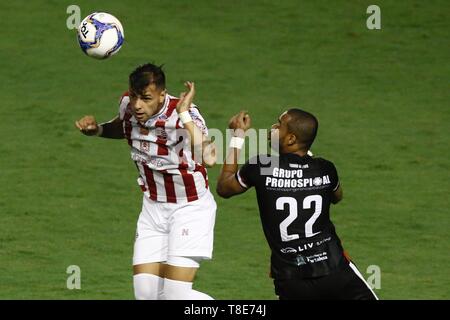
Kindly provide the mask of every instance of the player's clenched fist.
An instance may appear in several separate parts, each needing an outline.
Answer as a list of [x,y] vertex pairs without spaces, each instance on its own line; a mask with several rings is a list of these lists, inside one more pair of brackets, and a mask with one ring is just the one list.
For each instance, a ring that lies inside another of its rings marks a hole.
[[230,119],[228,126],[230,129],[234,129],[237,134],[237,135],[241,135],[238,133],[243,133],[251,127],[251,120],[250,116],[247,111],[241,111]]
[[84,134],[90,136],[95,135],[98,133],[99,129],[98,125],[94,117],[95,116],[92,116],[88,115],[75,122],[76,127]]

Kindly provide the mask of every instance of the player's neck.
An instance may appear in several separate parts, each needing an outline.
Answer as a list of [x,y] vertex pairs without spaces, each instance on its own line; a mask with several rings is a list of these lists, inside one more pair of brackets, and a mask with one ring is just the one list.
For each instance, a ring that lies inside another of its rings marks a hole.
[[301,157],[305,157],[303,156],[307,155],[307,150],[305,151],[306,150],[302,150],[295,148],[297,149],[291,148],[287,148],[287,149],[282,151],[282,153],[288,153],[295,154]]
[[299,157],[303,157],[307,155],[307,151],[299,150],[295,151],[297,152],[292,152],[295,154],[301,156]]
[[160,103],[154,111],[151,117],[153,117],[159,113],[161,113],[159,112],[163,109],[164,105],[164,101],[161,103]]

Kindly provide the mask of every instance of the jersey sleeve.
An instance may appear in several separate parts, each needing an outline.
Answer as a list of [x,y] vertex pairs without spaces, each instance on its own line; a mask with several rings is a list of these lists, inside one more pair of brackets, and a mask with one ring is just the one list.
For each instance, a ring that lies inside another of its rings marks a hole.
[[332,192],[334,192],[338,189],[340,184],[338,175],[337,170],[334,164],[330,162],[329,174],[330,176],[331,188]]
[[120,120],[123,120],[130,100],[128,94],[128,92],[125,92],[120,99],[119,104],[119,116]]
[[204,135],[208,136],[208,129],[206,125],[206,123],[199,110],[197,106],[196,105],[192,105],[189,110],[189,113],[194,123],[201,131]]
[[259,164],[258,157],[254,157],[250,159],[238,170],[238,171],[235,176],[240,185],[244,188],[247,189],[253,186],[255,186],[256,182],[256,178],[259,174]]

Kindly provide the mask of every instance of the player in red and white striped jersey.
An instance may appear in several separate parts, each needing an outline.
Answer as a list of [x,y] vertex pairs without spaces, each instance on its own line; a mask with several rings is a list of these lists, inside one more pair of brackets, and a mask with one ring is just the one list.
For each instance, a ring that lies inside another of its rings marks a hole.
[[208,131],[206,124],[197,107],[192,103],[195,92],[194,83],[186,82],[188,91],[177,98],[168,94],[165,85],[165,75],[161,68],[152,64],[144,64],[131,73],[129,79],[129,91],[121,97],[118,116],[109,122],[98,125],[93,116],[86,116],[75,123],[78,128],[85,135],[95,135],[107,138],[126,139],[131,149],[131,157],[139,172],[138,182],[143,192],[143,204],[137,225],[133,262],[135,295],[137,299],[212,299],[207,295],[192,289],[192,283],[201,260],[211,258],[213,246],[213,231],[215,219],[216,204],[209,190],[206,166],[214,165],[216,158],[214,144],[207,139]]
[[[208,183],[205,167],[195,162],[190,147],[186,147],[187,131],[180,130],[183,126],[176,110],[176,106],[179,101],[178,98],[165,94],[162,109],[146,121],[142,126],[134,115],[130,102],[130,97],[127,92],[121,99],[119,114],[119,118],[123,121],[125,136],[131,148],[131,157],[135,162],[140,174],[139,182],[143,190],[152,200],[173,203],[197,200],[203,194],[207,191]],[[189,114],[195,124],[205,137],[209,133],[205,123],[196,106],[190,106]]]

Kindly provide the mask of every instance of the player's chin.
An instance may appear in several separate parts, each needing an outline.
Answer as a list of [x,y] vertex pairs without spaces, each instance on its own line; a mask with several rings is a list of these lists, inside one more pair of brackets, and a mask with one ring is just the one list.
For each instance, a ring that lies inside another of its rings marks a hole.
[[150,118],[144,115],[135,115],[135,117],[139,124],[144,125],[147,121]]

